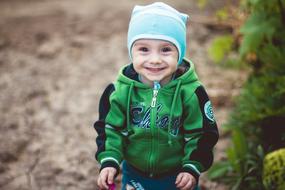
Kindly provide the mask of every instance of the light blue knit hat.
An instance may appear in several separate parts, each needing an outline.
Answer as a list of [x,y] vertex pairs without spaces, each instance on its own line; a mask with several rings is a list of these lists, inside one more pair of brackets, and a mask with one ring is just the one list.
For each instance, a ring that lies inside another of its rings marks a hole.
[[152,4],[144,6],[135,6],[132,12],[131,19],[129,24],[128,35],[128,49],[130,58],[132,58],[131,50],[134,42],[139,39],[155,39],[164,40],[168,41],[172,43],[177,47],[179,55],[178,63],[179,65],[182,61],[186,51],[186,26],[187,20],[189,16],[186,14],[178,12],[177,10],[166,4],[161,2],[157,2]]

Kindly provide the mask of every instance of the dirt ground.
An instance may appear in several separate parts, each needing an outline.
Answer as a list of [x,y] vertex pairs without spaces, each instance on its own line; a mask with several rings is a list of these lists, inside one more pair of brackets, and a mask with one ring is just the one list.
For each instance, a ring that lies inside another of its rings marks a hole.
[[[0,133],[0,189],[7,190],[47,190],[76,189],[86,190],[97,189],[96,182],[98,171],[98,165],[94,158],[96,147],[95,143],[96,133],[92,126],[98,115],[98,101],[104,87],[115,79],[118,69],[129,62],[126,45],[126,33],[131,10],[135,4],[145,4],[153,1],[110,0],[106,1],[94,0],[1,0],[0,5]],[[187,56],[194,62],[201,80],[205,85],[214,105],[214,110],[219,126],[225,123],[232,106],[232,98],[237,95],[245,75],[240,72],[222,69],[213,64],[207,57],[207,49],[213,37],[224,31],[213,30],[198,22],[194,18],[199,15],[210,16],[212,11],[222,5],[224,1],[216,1],[203,10],[199,10],[193,0],[175,0],[166,2],[190,15],[190,22],[188,26],[189,39]],[[216,160],[223,159],[225,155],[224,150],[229,145],[227,135],[221,131],[221,138],[215,150]],[[227,190],[226,185],[208,180],[204,173],[201,180],[202,189],[210,189]]]

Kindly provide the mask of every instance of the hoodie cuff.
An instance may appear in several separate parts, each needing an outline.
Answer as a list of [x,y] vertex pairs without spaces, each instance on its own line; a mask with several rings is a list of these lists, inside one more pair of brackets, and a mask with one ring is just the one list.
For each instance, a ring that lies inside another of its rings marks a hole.
[[196,180],[196,185],[198,185],[199,181],[200,173],[199,173],[195,170],[189,167],[183,167],[182,170],[182,172],[186,172],[191,174]]
[[116,162],[112,161],[106,161],[102,163],[100,168],[99,172],[101,172],[101,170],[107,167],[112,167],[116,169],[116,172],[115,177],[119,174],[120,168],[118,164]]

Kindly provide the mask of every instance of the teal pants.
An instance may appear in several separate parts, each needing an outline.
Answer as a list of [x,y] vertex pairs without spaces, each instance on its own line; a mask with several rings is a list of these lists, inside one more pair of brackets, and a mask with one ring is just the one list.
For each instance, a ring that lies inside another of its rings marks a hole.
[[[132,187],[136,190],[175,190],[177,189],[175,184],[176,176],[177,178],[177,173],[173,175],[155,179],[143,176],[135,170],[125,161],[124,161],[122,165],[122,175],[123,173],[122,181],[122,190],[128,190],[128,187]],[[193,190],[200,190],[198,186]]]

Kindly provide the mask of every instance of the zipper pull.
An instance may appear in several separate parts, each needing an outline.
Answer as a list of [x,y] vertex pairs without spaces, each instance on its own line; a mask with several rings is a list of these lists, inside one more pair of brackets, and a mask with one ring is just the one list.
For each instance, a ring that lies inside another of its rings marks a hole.
[[157,95],[160,88],[160,86],[159,82],[155,81],[154,84],[153,91],[153,95],[151,105],[151,107],[155,107],[156,105]]

